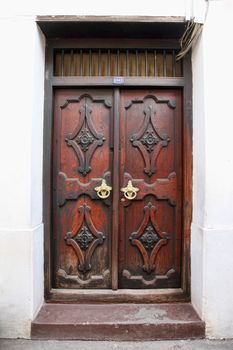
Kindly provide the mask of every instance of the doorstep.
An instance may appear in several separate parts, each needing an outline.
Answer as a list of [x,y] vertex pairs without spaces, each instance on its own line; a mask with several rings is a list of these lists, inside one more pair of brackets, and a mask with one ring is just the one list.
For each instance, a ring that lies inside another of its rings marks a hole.
[[100,340],[114,340],[118,341],[143,340],[189,339],[202,338],[205,336],[205,324],[199,317],[190,303],[152,304],[118,304],[44,304],[33,322],[31,326],[31,335],[32,339]]

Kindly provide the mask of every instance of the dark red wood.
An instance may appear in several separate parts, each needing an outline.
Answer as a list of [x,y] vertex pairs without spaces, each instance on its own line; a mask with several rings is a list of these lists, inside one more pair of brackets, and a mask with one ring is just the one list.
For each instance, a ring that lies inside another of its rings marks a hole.
[[181,223],[182,215],[182,151],[181,126],[182,117],[181,102],[181,92],[177,90],[168,90],[138,89],[136,90],[123,90],[121,94],[121,113],[120,117],[121,133],[120,187],[126,187],[128,180],[131,179],[133,186],[138,188],[137,197],[132,200],[125,199],[122,193],[120,209],[120,236],[119,259],[119,288],[177,288],[181,286],[181,251],[182,227]]
[[[180,90],[143,89],[131,90],[98,90],[86,89],[59,90],[55,91],[54,114],[54,161],[53,182],[54,186],[53,217],[53,246],[54,250],[53,281],[53,288],[105,288],[114,289],[121,288],[134,289],[181,288],[182,209],[183,182],[182,161],[182,113],[181,104],[182,94]],[[106,199],[100,199],[95,189],[101,184],[103,178],[112,188],[112,195]],[[121,190],[131,181],[137,189],[137,196],[131,200],[125,198]]]
[[146,49],[150,48],[155,49],[153,48],[160,49],[180,49],[179,39],[163,39],[145,38],[141,39],[129,38],[106,38],[102,37],[96,38],[84,38],[79,38],[71,39],[73,38],[66,39],[68,38],[52,39],[52,38],[47,40],[49,47],[54,48],[82,48],[80,49],[89,48],[98,48],[96,49],[103,48],[107,49],[110,48],[120,48],[118,49],[127,48],[131,48]]
[[113,174],[113,194],[112,213],[113,217],[112,220],[113,224],[112,231],[113,235],[112,240],[112,289],[117,291],[118,285],[118,259],[119,253],[118,255],[119,239],[119,137],[120,139],[119,130],[119,116],[120,92],[117,87],[114,91],[114,111],[113,118],[114,120],[113,125],[114,131],[112,134],[114,137],[113,148],[114,152],[113,159],[113,165],[114,169]]
[[91,86],[89,85],[98,86],[110,86],[114,87],[120,85],[133,87],[138,86],[167,87],[184,87],[184,78],[180,77],[175,78],[151,77],[124,77],[124,84],[116,84],[114,81],[114,77],[104,77],[98,76],[100,77],[52,77],[52,85],[55,87],[62,87],[66,86],[70,87],[72,86],[76,87],[77,85],[82,86]]
[[107,289],[78,289],[71,289],[64,291],[64,289],[51,289],[50,293],[48,296],[49,302],[56,303],[62,302],[67,303],[124,303],[149,303],[151,304],[179,302],[186,302],[190,301],[190,297],[180,288],[176,289],[172,288],[172,289],[122,289],[115,290]]
[[53,286],[57,288],[111,288],[111,214],[110,199],[104,200],[98,197],[95,188],[99,186],[104,178],[111,187],[112,179],[112,159],[109,151],[111,142],[110,128],[112,109],[112,90],[96,90],[92,89],[76,90],[59,90],[55,91],[54,108],[54,161],[53,182],[54,190],[53,213],[53,247],[54,255],[53,278]]

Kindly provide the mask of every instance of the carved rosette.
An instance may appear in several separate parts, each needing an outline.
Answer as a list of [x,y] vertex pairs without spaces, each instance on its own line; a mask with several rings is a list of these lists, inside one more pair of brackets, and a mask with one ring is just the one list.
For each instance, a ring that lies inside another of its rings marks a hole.
[[91,260],[92,256],[96,249],[99,245],[103,244],[105,237],[103,233],[98,231],[95,227],[91,218],[90,213],[91,209],[85,202],[79,209],[81,216],[77,223],[77,227],[75,227],[74,232],[68,232],[64,238],[66,244],[72,246],[72,247],[77,255],[78,259],[78,267],[79,271],[85,273],[91,270]]
[[152,224],[151,224],[149,225],[148,225],[140,239],[140,240],[146,249],[151,250],[154,246],[159,240],[160,238],[159,239],[158,235],[153,228]]
[[155,262],[158,252],[163,245],[167,244],[169,238],[166,232],[161,232],[156,222],[155,214],[156,208],[149,202],[144,208],[144,216],[142,222],[140,226],[136,232],[132,232],[129,238],[132,245],[136,246],[140,253],[142,257],[143,261],[143,267],[142,265],[143,270],[149,274],[155,269]]
[[65,136],[65,141],[68,146],[72,147],[76,154],[79,162],[78,172],[84,176],[91,171],[90,163],[93,155],[97,147],[102,146],[105,140],[104,135],[96,131],[92,122],[91,117],[92,110],[87,101],[80,109],[80,118],[79,123],[73,133]]
[[76,140],[78,144],[80,144],[81,149],[85,152],[88,150],[89,145],[93,143],[94,139],[91,135],[89,131],[87,129],[83,129],[77,137]]
[[[131,136],[130,140],[133,146],[138,148],[143,158],[145,164],[144,171],[150,178],[156,171],[156,162],[159,155],[163,147],[167,147],[170,140],[167,134],[162,135],[157,129],[153,121],[153,117],[156,112],[152,104],[146,104],[144,110],[144,120],[141,127],[138,132]],[[169,107],[176,108],[172,105],[169,102],[165,100]],[[164,101],[157,101],[155,98],[155,102],[162,103]],[[127,109],[131,106],[126,106]],[[146,99],[143,102],[145,103]]]
[[75,239],[78,244],[79,244],[81,249],[86,250],[88,247],[90,242],[92,242],[94,238],[90,231],[88,230],[87,226],[84,225],[81,229],[77,235],[77,237]]
[[154,148],[154,146],[158,144],[160,140],[155,134],[153,131],[154,130],[147,130],[143,137],[140,140],[143,145],[145,145],[148,152],[152,152]]

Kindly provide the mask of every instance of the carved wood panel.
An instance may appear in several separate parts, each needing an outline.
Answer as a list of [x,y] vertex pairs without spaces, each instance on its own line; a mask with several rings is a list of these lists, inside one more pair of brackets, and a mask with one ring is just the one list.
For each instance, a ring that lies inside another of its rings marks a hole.
[[120,118],[121,128],[121,153],[120,186],[125,188],[130,179],[133,187],[137,188],[137,196],[132,200],[122,197],[120,203],[120,232],[119,265],[119,288],[166,288],[179,287],[181,279],[181,233],[182,167],[181,120],[181,95],[179,91],[147,90],[139,90],[123,91],[121,95],[121,114]]
[[[117,277],[119,288],[139,289],[144,288],[177,288],[181,286],[182,204],[182,157],[181,92],[177,90],[143,89],[120,90],[119,99],[113,98],[113,90],[81,89],[59,90],[55,92],[54,108],[53,163],[53,284],[53,288],[115,288]],[[112,192],[108,198],[100,199],[97,192],[104,180]],[[124,197],[122,190],[130,187],[136,190],[136,197],[132,196]],[[117,215],[119,226],[119,232],[113,221],[113,215]],[[119,151],[119,163],[117,168],[113,161]],[[120,122],[113,114],[120,110]],[[116,138],[120,141],[120,151],[117,145]]]
[[83,90],[71,89],[73,90],[57,90],[55,94],[54,113],[54,156],[53,161],[54,165],[53,182],[54,190],[53,213],[53,239],[54,255],[53,282],[55,288],[111,288],[111,197],[102,201],[98,196],[95,188],[100,185],[103,178],[110,186],[112,182],[112,169],[110,149],[111,144],[112,104],[112,92],[107,90],[100,91],[92,89],[83,91]]

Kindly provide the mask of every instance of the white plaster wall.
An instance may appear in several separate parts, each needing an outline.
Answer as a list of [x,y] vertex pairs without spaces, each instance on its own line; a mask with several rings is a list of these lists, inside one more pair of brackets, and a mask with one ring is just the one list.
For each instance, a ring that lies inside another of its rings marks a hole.
[[34,0],[36,1],[24,0],[18,2],[10,0],[4,6],[4,13],[11,16],[13,14],[25,16],[32,15],[80,15],[102,15],[120,15],[124,16],[126,15],[135,16],[133,15],[142,16],[185,16],[186,8],[186,0],[147,0],[147,2],[118,0],[119,1],[99,0],[98,1],[92,0],[81,2],[74,0],[65,1],[57,0]]
[[192,54],[193,88],[193,213],[191,233],[191,284],[192,302],[200,314],[201,318],[203,318],[202,312],[203,308],[203,258],[204,254],[203,235],[202,229],[205,216],[205,184],[206,178],[205,174],[206,170],[205,163],[206,165],[205,136],[206,132],[205,125],[205,106],[204,83],[204,69],[203,62],[204,58],[203,45],[203,36],[198,41]]
[[30,337],[30,323],[43,300],[43,235],[42,212],[42,136],[44,75],[44,40],[33,19],[29,18],[14,17],[8,18],[0,19],[1,47],[0,63],[1,71],[1,122],[0,155],[1,162],[0,185],[1,200],[0,205],[0,337]]
[[233,139],[232,135],[233,123],[231,108],[233,68],[233,44],[231,38],[233,30],[233,2],[229,0],[210,1],[208,13],[202,36],[193,52],[193,83],[194,105],[194,205],[192,231],[192,301],[206,323],[208,337],[233,337],[233,299],[232,295],[233,285],[232,273],[233,261],[233,159],[232,155],[233,145]]

